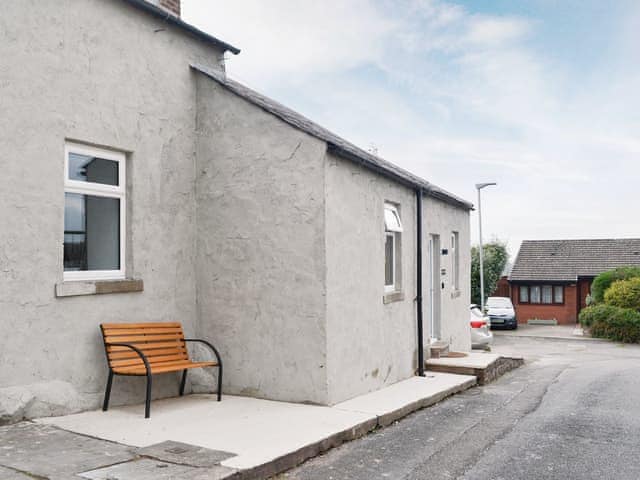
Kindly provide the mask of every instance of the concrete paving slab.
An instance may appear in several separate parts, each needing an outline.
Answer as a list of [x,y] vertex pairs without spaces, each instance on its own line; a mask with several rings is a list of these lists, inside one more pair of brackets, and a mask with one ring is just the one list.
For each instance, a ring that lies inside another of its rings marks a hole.
[[199,469],[192,467],[183,465],[179,465],[148,459],[139,459],[139,460],[122,463],[103,468],[81,473],[78,476],[82,478],[94,480],[171,480],[181,478],[188,478],[187,475],[192,475]]
[[24,422],[19,424],[0,427],[0,465],[23,472],[27,472],[33,476],[47,478],[70,478],[77,473],[108,465],[127,461],[135,458],[134,449],[126,446],[74,434],[45,425],[28,422]]
[[33,480],[34,476],[30,476],[11,469],[0,466],[0,479],[5,480]]
[[355,411],[377,415],[379,426],[385,426],[400,418],[414,411],[434,404],[451,395],[467,389],[476,384],[476,376],[431,372],[426,372],[426,377],[414,377],[397,383],[389,387],[337,404],[333,408],[351,411]]
[[140,456],[151,457],[158,460],[179,464],[201,467],[213,467],[217,465],[222,461],[235,456],[233,453],[205,448],[174,441],[166,441],[161,443],[138,449],[136,453]]
[[471,352],[463,357],[455,357],[431,358],[426,361],[426,365],[436,365],[460,367],[478,369],[487,368],[492,363],[496,361],[501,356],[495,354],[480,352]]

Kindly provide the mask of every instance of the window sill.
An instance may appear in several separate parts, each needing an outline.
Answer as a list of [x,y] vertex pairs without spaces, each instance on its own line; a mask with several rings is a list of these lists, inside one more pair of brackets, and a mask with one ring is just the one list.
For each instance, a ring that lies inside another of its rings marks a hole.
[[55,297],[65,297],[102,294],[139,292],[143,292],[143,281],[140,279],[125,279],[121,280],[104,280],[82,281],[67,281],[55,284]]
[[405,298],[404,293],[401,291],[396,291],[394,292],[389,292],[384,294],[383,299],[383,304],[387,304],[395,302],[403,301]]

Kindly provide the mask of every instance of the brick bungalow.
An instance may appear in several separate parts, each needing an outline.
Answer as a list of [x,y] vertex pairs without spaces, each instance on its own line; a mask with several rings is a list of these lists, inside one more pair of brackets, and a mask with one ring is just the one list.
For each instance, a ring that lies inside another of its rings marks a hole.
[[583,239],[581,240],[527,240],[522,243],[509,278],[510,292],[518,320],[521,324],[533,319],[556,320],[558,324],[572,324],[577,322],[578,314],[586,305],[586,298],[590,292],[592,280],[602,272],[623,266],[640,266],[640,239]]

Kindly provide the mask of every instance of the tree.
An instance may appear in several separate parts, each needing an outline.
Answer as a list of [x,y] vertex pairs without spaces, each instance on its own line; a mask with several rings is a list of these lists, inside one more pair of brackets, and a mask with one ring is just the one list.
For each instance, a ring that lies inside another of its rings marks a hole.
[[[494,291],[508,261],[508,256],[506,243],[498,240],[494,240],[483,245],[483,255],[484,289],[485,299]],[[480,294],[480,269],[479,250],[478,246],[472,246],[471,255],[471,302],[479,305],[481,303]]]

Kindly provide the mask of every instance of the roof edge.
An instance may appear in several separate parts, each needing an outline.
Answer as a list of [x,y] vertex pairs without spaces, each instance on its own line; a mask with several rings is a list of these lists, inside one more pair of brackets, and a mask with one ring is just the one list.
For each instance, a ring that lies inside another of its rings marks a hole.
[[[443,201],[455,207],[467,210],[474,210],[473,204],[444,190],[429,182],[379,157],[366,152],[353,144],[332,133],[307,119],[302,115],[262,95],[235,81],[228,79],[226,75],[201,65],[191,63],[190,67],[210,78],[240,97],[270,113],[291,126],[325,142],[329,152],[363,165],[368,168],[410,188],[422,190],[424,194]],[[294,115],[316,126],[313,130],[304,128],[291,120],[290,115]],[[263,99],[265,103],[260,102],[252,96],[245,95],[244,90],[249,91]],[[287,112],[279,112],[275,107],[276,105]],[[265,104],[268,99],[270,106]]]
[[240,53],[240,49],[209,34],[197,28],[190,24],[185,22],[179,17],[145,0],[124,0],[125,2],[139,9],[147,12],[163,20],[168,23],[176,26],[190,33],[200,39],[220,47],[225,51],[229,51],[236,55]]

